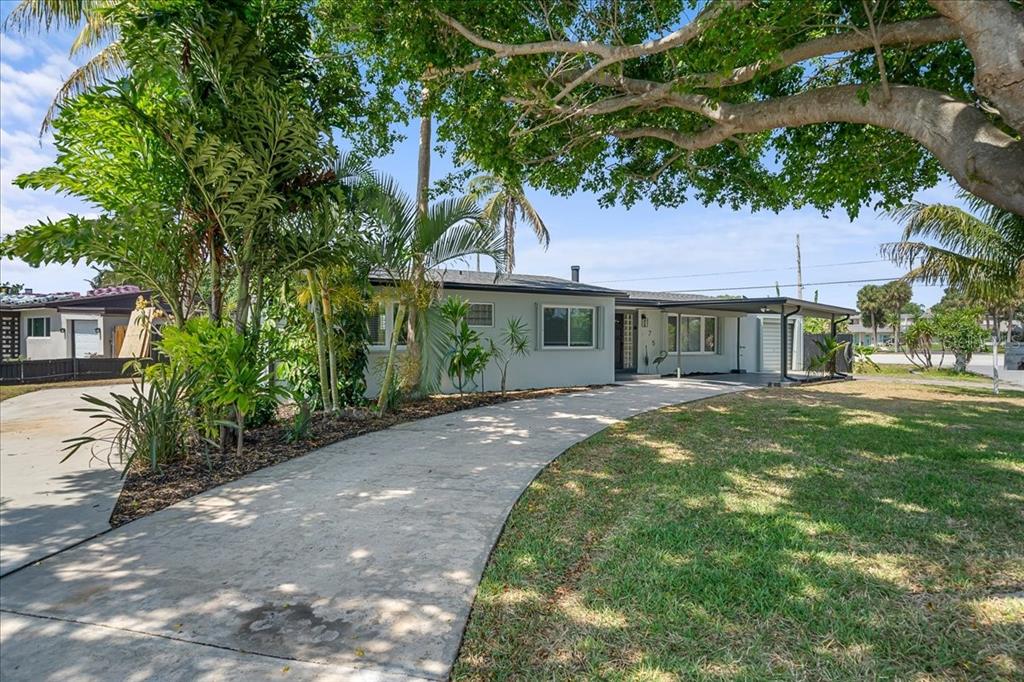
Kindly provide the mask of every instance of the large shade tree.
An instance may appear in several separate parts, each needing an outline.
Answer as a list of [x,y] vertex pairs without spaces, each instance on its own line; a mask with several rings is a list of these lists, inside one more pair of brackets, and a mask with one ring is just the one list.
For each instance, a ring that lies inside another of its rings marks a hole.
[[675,206],[692,196],[704,201],[767,208],[809,204],[825,210],[840,204],[851,214],[875,199],[890,208],[947,174],[968,191],[1007,210],[1024,215],[1024,48],[1024,13],[1018,0],[709,0],[664,0],[656,2],[523,3],[516,1],[425,0],[415,3],[381,3],[376,0],[321,0],[321,14],[338,39],[359,49],[382,84],[430,82],[431,105],[440,115],[439,137],[453,144],[457,155],[496,173],[522,172],[529,183],[566,194],[582,188],[603,192],[605,202],[649,199],[658,205]]

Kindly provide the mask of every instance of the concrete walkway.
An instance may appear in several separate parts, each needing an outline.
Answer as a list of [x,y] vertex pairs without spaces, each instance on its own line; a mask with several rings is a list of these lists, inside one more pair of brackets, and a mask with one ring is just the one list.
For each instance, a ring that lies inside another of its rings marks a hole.
[[568,447],[623,418],[662,406],[750,388],[742,379],[734,380],[643,380],[587,392],[504,404],[431,418],[341,442],[249,476],[122,527],[0,580],[0,675],[4,680],[239,679],[440,680],[449,674],[483,568],[512,505],[541,468]]
[[128,392],[131,385],[114,385],[45,389],[0,401],[0,575],[61,550],[109,529],[108,520],[121,488],[119,473],[84,449],[62,464],[64,440],[80,435],[96,421],[74,410],[85,405],[80,396],[86,393],[105,398],[112,392]]

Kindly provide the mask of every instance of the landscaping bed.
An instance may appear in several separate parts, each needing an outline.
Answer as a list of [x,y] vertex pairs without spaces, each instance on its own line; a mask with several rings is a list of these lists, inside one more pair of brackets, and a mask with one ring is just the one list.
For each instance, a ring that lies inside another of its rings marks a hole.
[[536,679],[674,680],[679,679],[1024,679],[1024,496],[1024,396],[995,396],[967,385],[953,388],[865,381],[747,392],[659,410],[615,425],[566,452],[541,473],[515,506],[483,574],[452,680]]
[[110,519],[111,525],[116,527],[155,512],[170,505],[263,468],[286,461],[339,441],[390,427],[397,424],[467,409],[511,401],[585,391],[596,387],[582,387],[511,391],[504,396],[496,392],[466,394],[462,396],[437,396],[405,403],[386,416],[377,416],[368,411],[353,411],[337,415],[318,413],[312,415],[307,437],[298,442],[289,442],[289,419],[281,419],[278,423],[246,431],[244,452],[239,458],[233,449],[223,453],[212,452],[208,458],[198,451],[185,461],[158,473],[141,464],[129,471]]

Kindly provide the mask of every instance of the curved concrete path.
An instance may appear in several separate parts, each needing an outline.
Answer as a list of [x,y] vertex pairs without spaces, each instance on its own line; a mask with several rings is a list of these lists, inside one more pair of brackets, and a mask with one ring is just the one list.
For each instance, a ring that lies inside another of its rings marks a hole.
[[341,442],[249,476],[122,527],[0,580],[0,675],[4,680],[239,679],[439,680],[446,677],[455,658],[474,594],[490,551],[514,502],[540,469],[569,446],[624,418],[659,407],[748,388],[742,381],[660,379],[639,381],[592,391],[503,404],[426,419]]
[[105,398],[112,392],[129,392],[131,385],[113,385],[45,389],[0,401],[0,575],[64,549],[109,529],[109,518],[121,489],[120,473],[84,450],[62,464],[64,440],[80,435],[96,422],[75,409],[86,405],[80,398],[87,393]]

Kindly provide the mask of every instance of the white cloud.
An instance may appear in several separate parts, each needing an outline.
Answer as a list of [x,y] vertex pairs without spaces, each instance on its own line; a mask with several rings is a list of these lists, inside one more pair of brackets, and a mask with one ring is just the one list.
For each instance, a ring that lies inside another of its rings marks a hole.
[[0,33],[0,59],[6,61],[10,60],[14,61],[18,61],[31,54],[31,50],[23,43],[7,33]]

